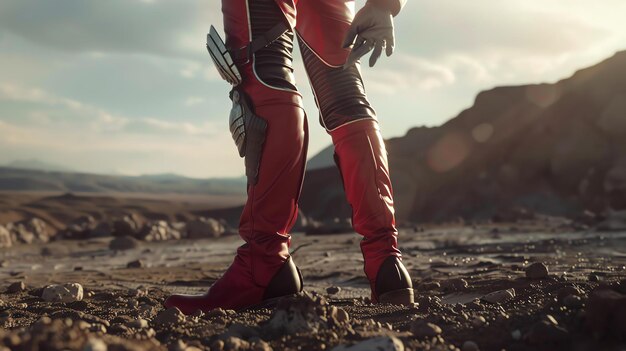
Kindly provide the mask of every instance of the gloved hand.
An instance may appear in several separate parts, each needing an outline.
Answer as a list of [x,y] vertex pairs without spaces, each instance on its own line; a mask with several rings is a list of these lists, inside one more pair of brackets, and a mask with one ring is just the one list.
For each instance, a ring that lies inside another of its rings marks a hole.
[[373,67],[382,53],[384,47],[386,50],[386,55],[389,56],[393,53],[394,47],[394,36],[393,17],[391,11],[367,2],[364,7],[357,12],[344,40],[343,47],[346,48],[355,43],[343,68],[351,66],[371,50],[374,49],[369,60],[369,66]]

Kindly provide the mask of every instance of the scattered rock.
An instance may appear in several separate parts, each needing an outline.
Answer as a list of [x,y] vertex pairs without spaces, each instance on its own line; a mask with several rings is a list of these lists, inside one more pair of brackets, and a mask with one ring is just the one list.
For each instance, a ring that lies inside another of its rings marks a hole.
[[262,340],[259,340],[254,343],[251,348],[251,351],[273,351],[273,348],[266,342]]
[[148,328],[149,325],[147,320],[143,319],[137,319],[127,323],[126,325],[128,328],[139,329],[143,329]]
[[600,277],[597,274],[591,273],[588,276],[588,280],[591,282],[598,282],[600,281]]
[[111,250],[120,251],[135,249],[140,247],[140,242],[134,238],[129,236],[123,236],[114,238],[109,244],[109,247]]
[[224,226],[218,220],[211,218],[207,218],[201,217],[199,219],[187,222],[186,227],[186,233],[188,238],[193,239],[212,238],[219,237],[224,234],[225,230]]
[[90,338],[85,345],[83,349],[83,351],[107,351],[108,349],[107,345],[106,344],[103,340],[96,338]]
[[139,216],[135,214],[130,214],[125,216],[120,219],[115,220],[113,223],[113,235],[122,237],[125,236],[129,236],[134,237],[138,235],[143,226],[144,220]]
[[403,342],[399,339],[393,336],[383,336],[366,340],[350,346],[340,345],[335,347],[330,351],[369,351],[373,350],[380,351],[401,351],[405,350]]
[[232,336],[227,338],[224,342],[224,350],[229,351],[239,351],[248,350],[250,347],[250,343],[237,337]]
[[178,240],[182,238],[181,232],[173,228],[165,221],[157,221],[146,224],[137,236],[141,239],[145,241],[159,241],[174,240]]
[[570,308],[579,308],[583,306],[583,301],[580,296],[574,295],[567,295],[563,300],[563,305]]
[[95,229],[98,224],[96,220],[92,216],[86,215],[78,218],[71,222],[61,234],[63,238],[68,239],[85,239],[91,237],[91,232]]
[[512,287],[511,289],[502,290],[493,292],[486,295],[481,298],[481,300],[491,303],[503,303],[507,301],[516,296],[515,291]]
[[166,310],[165,310],[160,313],[153,319],[153,324],[163,326],[167,325],[178,324],[185,322],[186,318],[184,314],[176,307],[172,307]]
[[528,266],[525,271],[526,275],[527,278],[532,279],[543,279],[549,276],[548,268],[546,265],[540,262],[536,262]]
[[19,293],[25,291],[26,289],[25,283],[22,281],[18,281],[20,282],[15,282],[11,284],[7,287],[6,293],[12,294],[17,293]]
[[135,260],[127,263],[127,268],[141,268],[145,267],[145,265],[143,261],[141,260]]
[[431,338],[436,336],[442,333],[442,331],[440,327],[432,323],[429,323],[420,319],[418,319],[411,322],[410,329],[411,333],[417,338],[423,339],[424,338]]
[[341,290],[341,288],[337,286],[332,286],[334,287],[328,287],[326,290],[326,292],[330,295],[334,295],[340,292]]
[[484,326],[486,323],[486,319],[482,316],[476,316],[472,318],[471,323],[473,327],[478,328]]
[[5,227],[0,225],[0,248],[7,248],[12,246],[12,240],[11,233]]
[[479,348],[476,342],[472,341],[468,341],[464,342],[461,348],[461,351],[479,351]]
[[77,301],[81,301],[83,298],[83,288],[81,284],[75,283],[69,283],[61,285],[58,284],[50,285],[44,288],[42,294],[42,299],[48,302],[60,302],[67,303]]
[[295,297],[285,297],[281,299],[265,327],[265,330],[270,333],[281,334],[293,334],[303,332],[307,332],[316,333],[326,322],[320,317],[325,317],[326,312],[326,308],[328,304],[324,298],[320,296],[312,296],[306,293]]
[[336,323],[337,324],[342,325],[340,324],[348,323],[350,319],[348,312],[341,308],[337,308],[336,306],[332,306],[331,305],[329,314],[330,316]]
[[573,285],[569,285],[562,288],[557,291],[557,295],[558,301],[562,302],[564,298],[571,295],[581,296],[585,293],[577,287]]
[[19,242],[20,243],[30,244],[35,242],[40,243],[47,243],[53,238],[56,233],[41,219],[35,217],[15,223],[14,223],[7,227],[11,233],[11,238],[13,243]]
[[463,291],[468,288],[468,283],[465,279],[459,278],[452,278],[454,279],[449,279],[441,283],[441,288],[445,290],[444,291],[448,292],[457,291]]

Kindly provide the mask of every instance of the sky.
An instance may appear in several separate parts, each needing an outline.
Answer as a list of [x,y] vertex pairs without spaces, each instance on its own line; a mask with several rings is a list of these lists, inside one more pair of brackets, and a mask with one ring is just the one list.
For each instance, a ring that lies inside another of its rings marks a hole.
[[[228,130],[229,85],[220,79],[205,49],[206,33],[211,23],[222,29],[220,1],[214,0],[1,0],[0,5],[0,165],[19,159],[35,159],[86,172],[130,175],[172,173],[198,178],[242,176],[245,168]],[[409,0],[402,12],[395,18],[396,51],[392,57],[382,57],[374,68],[362,67],[367,93],[376,110],[384,138],[403,136],[410,127],[439,125],[471,106],[477,93],[496,86],[551,82],[570,76],[578,69],[595,64],[626,48],[626,2],[622,0],[508,0],[504,1],[482,0]],[[318,114],[297,49],[294,53],[297,85],[304,95],[310,130],[309,156],[330,145],[330,137],[318,123]]]

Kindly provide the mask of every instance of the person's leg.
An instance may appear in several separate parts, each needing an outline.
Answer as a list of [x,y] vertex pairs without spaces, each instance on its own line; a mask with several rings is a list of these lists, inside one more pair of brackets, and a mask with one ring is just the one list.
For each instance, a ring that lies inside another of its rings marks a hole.
[[[299,292],[302,288],[301,278],[289,254],[290,237],[289,232],[295,223],[298,213],[298,201],[304,175],[308,142],[308,127],[301,101],[301,96],[296,89],[292,71],[293,30],[289,30],[275,42],[256,53],[251,61],[238,66],[243,76],[242,90],[250,99],[256,114],[267,122],[262,149],[259,161],[246,159],[247,175],[257,175],[249,177],[247,188],[248,198],[240,219],[239,234],[246,243],[238,248],[234,262],[220,279],[203,296],[172,296],[166,302],[167,307],[175,306],[185,313],[192,313],[199,309],[206,311],[215,308],[238,309],[257,304],[267,299]],[[263,34],[285,17],[273,0],[222,0],[227,48],[236,49],[244,46],[252,39]]]
[[370,283],[373,301],[408,304],[413,303],[412,283],[409,275],[401,262],[401,254],[397,247],[397,230],[395,226],[392,185],[389,176],[387,153],[379,128],[376,114],[366,96],[358,64],[345,69],[341,68],[349,52],[340,45],[352,20],[354,3],[342,1],[323,1],[300,0],[298,4],[297,33],[304,62],[320,113],[320,123],[331,136],[335,148],[334,159],[341,173],[347,199],[352,208],[352,223],[355,231],[362,235],[361,247],[365,262],[364,269]]

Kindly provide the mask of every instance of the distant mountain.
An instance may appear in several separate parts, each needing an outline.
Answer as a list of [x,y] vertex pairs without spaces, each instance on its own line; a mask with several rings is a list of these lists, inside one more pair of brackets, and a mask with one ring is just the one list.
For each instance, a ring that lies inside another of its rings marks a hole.
[[148,175],[135,177],[131,176],[123,176],[103,175],[69,172],[32,170],[9,167],[0,167],[0,191],[49,191],[106,193],[110,192],[155,193],[206,194],[240,195],[246,193],[246,177],[204,179],[194,179],[172,174]]
[[335,164],[333,159],[334,147],[333,145],[330,145],[312,157],[307,161],[307,170],[312,170],[324,168],[334,166]]
[[5,165],[5,167],[11,168],[32,170],[51,171],[66,172],[70,172],[74,171],[70,168],[52,163],[45,162],[37,159],[27,159],[25,160],[15,160]]
[[[571,77],[555,83],[500,87],[479,93],[473,106],[441,126],[432,128],[418,127],[410,129],[405,136],[386,140],[398,222],[414,222],[443,221],[457,218],[480,219],[498,218],[520,210],[556,215],[577,216],[587,209],[600,214],[608,209],[626,209],[626,50],[592,67],[578,71]],[[300,205],[304,213],[314,218],[350,217],[351,210],[346,201],[338,171],[335,166],[307,171]]]

